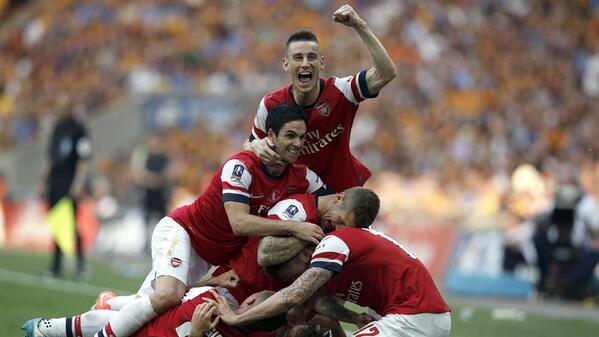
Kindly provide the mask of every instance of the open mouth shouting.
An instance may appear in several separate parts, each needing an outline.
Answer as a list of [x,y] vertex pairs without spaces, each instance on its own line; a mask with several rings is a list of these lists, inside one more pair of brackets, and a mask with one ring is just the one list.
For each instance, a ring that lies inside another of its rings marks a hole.
[[313,76],[313,75],[311,72],[307,71],[302,71],[298,73],[298,80],[300,84],[300,85],[305,86],[309,85],[311,83]]

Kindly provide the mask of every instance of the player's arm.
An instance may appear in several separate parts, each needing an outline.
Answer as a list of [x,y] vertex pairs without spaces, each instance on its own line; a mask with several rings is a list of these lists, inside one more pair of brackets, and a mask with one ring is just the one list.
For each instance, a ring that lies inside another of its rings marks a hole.
[[239,283],[240,278],[233,268],[223,274],[198,282],[192,285],[186,286],[186,291],[192,288],[208,286],[214,286],[214,287],[218,286],[226,288],[235,288]]
[[250,214],[250,209],[248,204],[241,202],[227,201],[223,204],[233,231],[236,235],[243,236],[281,236],[290,235],[302,240],[316,244],[324,237],[324,233],[320,227],[314,224],[307,222],[297,222],[277,220],[264,218]]
[[233,313],[224,299],[217,297],[219,305],[219,312],[221,312],[221,319],[229,325],[237,326],[276,315],[304,302],[308,299],[321,287],[329,280],[333,273],[332,271],[323,268],[313,267],[307,270],[295,281],[289,286],[276,293],[263,302],[253,307],[244,313],[237,315]]
[[360,328],[374,320],[373,317],[365,313],[357,313],[347,308],[337,299],[328,295],[324,289],[322,289],[322,293],[315,297],[313,301],[312,309],[316,312],[327,316],[337,320],[353,324]]
[[266,236],[261,239],[258,247],[257,256],[257,261],[260,266],[272,266],[287,261],[299,253],[302,249],[308,245],[307,241],[300,240],[295,237],[282,237]]
[[383,45],[374,34],[368,25],[355,11],[351,6],[346,4],[342,6],[334,12],[333,17],[335,21],[355,29],[365,44],[371,56],[374,63],[374,67],[369,69],[366,74],[366,81],[369,93],[375,95],[389,82],[397,76],[397,70],[394,64]]

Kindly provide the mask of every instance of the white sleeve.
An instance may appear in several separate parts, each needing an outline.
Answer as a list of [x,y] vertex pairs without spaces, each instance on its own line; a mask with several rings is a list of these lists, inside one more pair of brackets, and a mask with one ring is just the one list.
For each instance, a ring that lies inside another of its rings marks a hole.
[[[254,119],[254,123],[252,131],[252,134],[255,139],[262,139],[267,132],[266,127],[266,120],[268,113],[268,111],[265,105],[265,101],[263,96],[260,102],[257,111],[256,115]],[[259,134],[260,132],[264,135]]]
[[301,222],[306,221],[307,215],[302,203],[295,199],[286,199],[280,201],[271,208],[268,213],[268,216],[275,216],[282,220],[288,220],[297,222]]
[[343,265],[347,260],[350,252],[349,248],[343,240],[336,236],[332,235],[329,235],[322,239],[312,255],[312,259],[310,263],[310,267],[318,267],[330,270],[334,272],[340,272]]
[[306,179],[308,180],[309,184],[309,186],[307,192],[309,193],[313,193],[324,187],[326,188],[323,181],[322,180],[316,173],[309,169],[307,169]]
[[231,159],[224,164],[222,169],[221,176],[223,199],[225,201],[238,201],[249,202],[250,195],[249,192],[249,188],[252,182],[252,178],[251,174],[244,163],[237,159]]
[[335,86],[342,92],[346,99],[352,103],[357,105],[359,103],[358,102],[352,91],[351,86],[352,81],[354,77],[355,76],[346,76],[348,77],[339,78],[335,78]]

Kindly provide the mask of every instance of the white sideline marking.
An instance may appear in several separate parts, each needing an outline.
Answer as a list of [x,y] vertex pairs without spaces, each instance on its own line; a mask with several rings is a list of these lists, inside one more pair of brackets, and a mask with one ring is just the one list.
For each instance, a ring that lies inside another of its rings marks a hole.
[[[46,289],[89,296],[95,297],[101,292],[110,288],[97,286],[86,283],[82,283],[59,279],[49,278],[36,275],[8,270],[0,268],[0,282],[16,284],[28,286],[36,288]],[[109,289],[111,290],[118,294],[132,294],[134,291],[129,291],[114,289]]]

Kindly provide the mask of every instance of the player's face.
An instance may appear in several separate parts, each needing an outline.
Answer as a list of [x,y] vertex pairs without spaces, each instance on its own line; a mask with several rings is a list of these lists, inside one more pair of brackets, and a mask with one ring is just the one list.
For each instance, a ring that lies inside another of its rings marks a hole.
[[295,162],[299,156],[305,139],[306,131],[306,123],[303,121],[297,120],[299,121],[292,121],[285,124],[280,130],[278,135],[276,135],[269,129],[269,135],[275,146],[275,150],[282,158],[283,162],[290,164]]
[[300,92],[307,93],[315,90],[319,90],[319,72],[324,69],[324,57],[321,55],[319,45],[313,41],[296,41],[289,44],[287,51],[287,57],[283,59],[283,66],[284,70],[290,73],[292,83],[294,89]]
[[337,194],[334,202],[332,206],[325,212],[320,217],[320,225],[324,232],[326,233],[345,227],[355,227],[354,219],[355,219],[353,212],[346,210],[343,205],[344,192]]
[[341,228],[348,227],[355,227],[354,220],[354,215],[352,212],[348,212],[344,210],[340,207],[334,207],[320,217],[320,225],[325,233],[327,233]]

